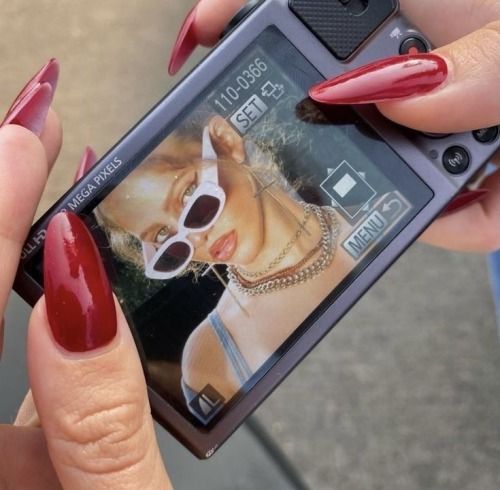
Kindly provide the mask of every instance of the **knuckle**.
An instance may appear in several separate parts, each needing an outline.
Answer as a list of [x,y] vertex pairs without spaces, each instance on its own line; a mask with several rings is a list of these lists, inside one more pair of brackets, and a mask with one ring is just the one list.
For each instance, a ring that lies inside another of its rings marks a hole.
[[492,60],[498,69],[498,57],[500,57],[500,20],[497,20],[486,25],[478,31],[478,45],[482,48],[482,52],[487,60]]
[[475,72],[469,74],[483,77],[487,75],[487,71],[491,71],[493,75],[498,75],[498,68],[497,61],[500,56],[500,29],[491,24],[473,34],[473,40],[465,45],[464,56],[464,61],[469,65],[475,66],[478,68]]
[[[485,25],[485,26],[453,44],[454,48],[451,50],[450,55],[455,58],[458,63],[458,69],[462,65],[466,66],[468,76],[479,76],[484,77],[489,71],[498,76],[498,61],[500,57],[500,19]],[[477,69],[472,70],[473,66]]]
[[88,408],[88,402],[85,412],[71,413],[59,417],[57,435],[53,443],[60,445],[58,454],[63,455],[63,464],[70,467],[77,468],[87,474],[107,474],[120,472],[133,467],[145,460],[152,443],[150,426],[151,422],[149,411],[146,404],[138,400],[113,400],[106,404]]

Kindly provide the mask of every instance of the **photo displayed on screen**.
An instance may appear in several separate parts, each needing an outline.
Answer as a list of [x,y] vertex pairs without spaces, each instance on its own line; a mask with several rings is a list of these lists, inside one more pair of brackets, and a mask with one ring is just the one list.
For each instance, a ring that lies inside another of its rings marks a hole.
[[291,344],[310,326],[313,314],[324,301],[336,298],[432,196],[429,190],[350,108],[322,110],[307,98],[307,88],[320,79],[319,74],[275,28],[270,28],[217,80],[177,122],[166,138],[93,210],[97,228],[104,238],[114,288],[129,317],[141,351],[151,386],[197,427],[208,427],[217,422],[281,358]]

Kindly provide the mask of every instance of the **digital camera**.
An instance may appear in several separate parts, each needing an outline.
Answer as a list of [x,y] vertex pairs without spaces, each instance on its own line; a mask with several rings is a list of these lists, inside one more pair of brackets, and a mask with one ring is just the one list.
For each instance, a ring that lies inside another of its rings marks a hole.
[[315,103],[306,95],[312,85],[371,61],[396,54],[426,52],[431,48],[424,36],[399,14],[397,0],[267,0],[248,4],[231,23],[217,47],[192,72],[169,93],[33,226],[23,252],[15,290],[32,305],[43,293],[42,250],[48,221],[56,212],[76,212],[88,225],[100,250],[115,293],[124,310],[136,340],[148,382],[151,405],[155,418],[199,458],[209,457],[253,411],[423,231],[500,146],[497,126],[464,134],[428,135],[400,127],[383,118],[373,105],[324,107]]

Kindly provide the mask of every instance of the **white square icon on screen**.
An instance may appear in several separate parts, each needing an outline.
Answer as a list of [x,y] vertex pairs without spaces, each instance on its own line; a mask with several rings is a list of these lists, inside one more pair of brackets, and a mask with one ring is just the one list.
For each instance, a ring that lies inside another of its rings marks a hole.
[[333,170],[328,169],[328,176],[321,184],[321,188],[331,199],[334,204],[351,220],[355,219],[377,194],[374,188],[367,182],[365,174],[359,172],[345,160]]
[[343,198],[355,187],[357,183],[352,176],[347,172],[337,183],[333,188],[334,191],[342,198]]

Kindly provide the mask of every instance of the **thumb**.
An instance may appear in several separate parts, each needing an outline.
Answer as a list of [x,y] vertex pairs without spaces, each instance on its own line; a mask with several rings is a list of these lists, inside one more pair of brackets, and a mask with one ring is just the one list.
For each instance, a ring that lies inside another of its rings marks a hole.
[[412,98],[398,102],[391,102],[379,105],[379,109],[390,119],[418,130],[442,133],[454,133],[494,126],[500,124],[500,20],[491,24],[433,52],[445,58],[448,68],[447,78],[441,87],[425,96]]
[[376,103],[383,114],[397,123],[422,131],[441,133],[454,133],[498,125],[500,121],[500,42],[500,21],[497,21],[429,54],[419,54],[395,57],[375,62],[311,88],[312,99],[329,104]]
[[62,486],[65,490],[102,489],[116,488],[127,489],[147,488],[156,490],[171,488],[156,442],[143,373],[133,339],[119,305],[114,299],[95,245],[89,232],[81,220],[75,214],[57,214],[48,227],[45,247],[44,270],[45,298],[36,305],[30,323],[28,341],[29,374],[34,398],[46,438],[50,457]]

